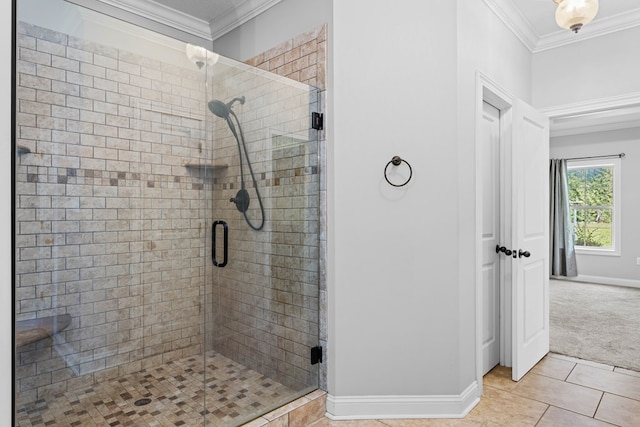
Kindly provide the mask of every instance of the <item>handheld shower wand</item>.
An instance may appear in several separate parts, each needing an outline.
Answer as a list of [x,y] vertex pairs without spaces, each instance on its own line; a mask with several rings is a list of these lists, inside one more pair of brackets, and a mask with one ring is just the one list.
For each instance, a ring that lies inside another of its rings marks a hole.
[[[237,143],[240,163],[240,169],[241,187],[234,198],[230,198],[230,202],[235,203],[237,210],[242,212],[247,223],[254,230],[259,231],[264,227],[265,219],[264,207],[247,149],[246,144],[239,119],[232,109],[233,105],[238,101],[241,105],[245,103],[245,96],[234,97],[231,101],[225,103],[219,100],[213,100],[208,103],[208,107],[212,113],[218,117],[225,119]],[[243,151],[246,158],[252,182],[257,196],[261,217],[260,225],[254,225],[247,216],[247,211],[250,204],[250,197],[245,185],[244,174]],[[237,125],[237,130],[232,118],[233,117]]]

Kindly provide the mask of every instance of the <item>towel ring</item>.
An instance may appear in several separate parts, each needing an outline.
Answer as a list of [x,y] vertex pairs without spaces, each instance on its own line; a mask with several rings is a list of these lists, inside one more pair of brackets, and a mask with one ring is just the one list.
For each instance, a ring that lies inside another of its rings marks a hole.
[[[412,176],[412,168],[410,164],[405,160],[401,158],[398,156],[394,156],[387,164],[385,167],[384,172],[384,176],[386,181],[391,185],[395,187],[401,187],[405,185],[411,180]],[[389,166],[389,165],[393,164],[395,166],[399,166],[403,161],[409,168],[410,174],[406,181],[404,183],[400,184],[395,184],[390,181],[387,175],[387,170]]]

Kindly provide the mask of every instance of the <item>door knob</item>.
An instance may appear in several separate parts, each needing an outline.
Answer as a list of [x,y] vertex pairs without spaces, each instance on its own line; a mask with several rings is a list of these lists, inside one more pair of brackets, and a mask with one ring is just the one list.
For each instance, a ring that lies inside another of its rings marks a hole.
[[506,254],[505,255],[509,256],[512,254],[512,250],[508,249],[504,246],[502,246],[496,245],[496,253],[502,252]]
[[526,251],[518,250],[518,256],[519,258],[523,257],[523,256],[527,258],[531,255],[529,251]]

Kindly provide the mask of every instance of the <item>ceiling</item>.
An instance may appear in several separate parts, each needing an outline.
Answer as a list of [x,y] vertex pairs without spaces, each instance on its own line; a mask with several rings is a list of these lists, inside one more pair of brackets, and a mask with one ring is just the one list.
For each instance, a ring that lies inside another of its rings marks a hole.
[[[555,23],[555,14],[556,4],[551,0],[483,0],[532,52],[544,50],[635,26],[640,25],[640,0],[600,0],[599,12],[593,22],[583,28],[578,34],[559,28]],[[98,0],[165,24],[177,23],[181,30],[209,39],[214,40],[258,15],[282,0]]]
[[[206,40],[214,40],[262,13],[282,0],[83,0],[86,1],[97,1],[141,17],[185,32]],[[82,4],[82,0],[66,0]]]
[[623,30],[640,25],[640,0],[600,0],[598,13],[593,21],[580,30],[578,34],[558,27],[555,22],[555,13],[556,5],[553,0],[483,0],[487,5],[523,43],[530,51],[534,53]]
[[239,8],[241,4],[247,2],[244,0],[217,0],[213,1],[201,0],[155,0],[155,2],[194,17],[210,22],[218,20],[223,16]]
[[[553,33],[566,31],[558,27],[555,22],[555,16],[556,4],[551,0],[511,0],[527,20],[535,31],[540,36],[548,36]],[[640,11],[640,2],[637,0],[601,0],[599,3],[599,9],[598,14],[593,23],[604,20],[608,20],[613,17],[627,13],[632,10]],[[588,27],[584,27],[585,32]]]

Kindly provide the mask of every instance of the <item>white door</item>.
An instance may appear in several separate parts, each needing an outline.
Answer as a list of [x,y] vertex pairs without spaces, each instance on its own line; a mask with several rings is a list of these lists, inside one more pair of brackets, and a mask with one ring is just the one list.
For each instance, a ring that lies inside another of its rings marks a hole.
[[512,226],[512,248],[514,252],[512,263],[513,333],[512,350],[512,378],[517,382],[540,360],[549,352],[549,318],[548,217],[549,189],[548,180],[549,148],[549,122],[548,118],[521,101],[515,101],[512,111],[512,201],[513,205]]
[[499,256],[495,249],[499,244],[500,232],[500,188],[499,184],[500,172],[500,111],[484,101],[482,120],[480,145],[482,188],[482,304],[483,309],[482,328],[482,366],[484,375],[500,362],[500,281]]

